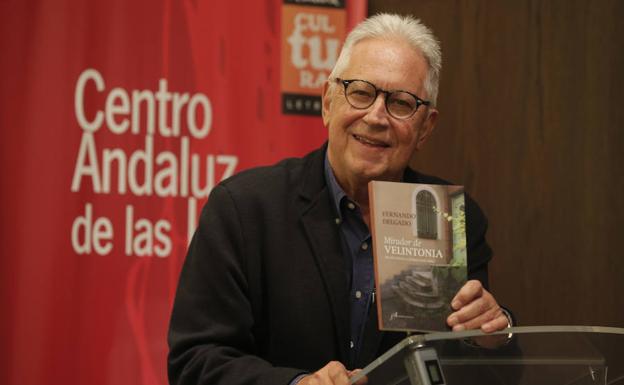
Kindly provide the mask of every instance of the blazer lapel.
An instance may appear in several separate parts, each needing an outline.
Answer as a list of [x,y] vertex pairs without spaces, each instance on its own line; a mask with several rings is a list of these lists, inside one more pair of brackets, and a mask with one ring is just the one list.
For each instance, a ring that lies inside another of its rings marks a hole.
[[[362,367],[368,364],[380,354],[380,348],[387,349],[397,343],[405,336],[401,333],[390,333],[379,331],[377,323],[377,310],[375,304],[371,307],[364,333],[363,342],[359,356],[354,364],[350,362],[350,322],[349,281],[350,261],[343,255],[339,230],[335,221],[337,215],[334,211],[324,175],[324,162],[327,142],[321,149],[310,154],[304,167],[304,178],[299,194],[302,199],[301,221],[313,255],[324,284],[324,288],[333,314],[335,335],[340,356],[337,358],[349,367]],[[418,182],[419,178],[417,173],[407,167],[404,176],[404,182]]]
[[369,310],[369,312],[364,331],[361,348],[354,364],[354,368],[363,368],[375,359],[376,359],[380,352],[379,351],[385,332],[380,331],[378,327],[377,305],[373,304]]
[[323,166],[326,149],[326,143],[322,149],[313,153],[307,160],[305,167],[305,176],[300,192],[300,196],[303,200],[301,219],[302,225],[321,277],[331,310],[334,321],[335,336],[340,356],[339,360],[345,363],[349,361],[350,311],[347,261],[343,255],[340,236],[335,219],[337,216],[332,207],[329,191],[326,185]]
[[349,298],[348,277],[346,267],[346,261],[342,253],[340,239],[335,218],[335,214],[331,208],[331,202],[326,188],[311,204],[307,211],[303,213],[301,220],[319,271],[323,281],[328,300],[332,310],[337,343],[341,357],[342,362],[348,362],[349,354],[349,311],[350,307]]

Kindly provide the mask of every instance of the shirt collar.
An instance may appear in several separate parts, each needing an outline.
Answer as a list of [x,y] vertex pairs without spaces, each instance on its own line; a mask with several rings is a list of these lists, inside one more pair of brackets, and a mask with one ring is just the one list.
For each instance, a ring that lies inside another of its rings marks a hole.
[[344,191],[340,186],[337,181],[328,159],[327,153],[326,152],[324,163],[325,178],[329,189],[330,195],[332,199],[337,213],[340,219],[342,219],[342,213],[340,207],[341,201],[347,197],[346,193]]
[[[346,197],[347,201],[349,199],[347,195],[341,187],[337,181],[334,173],[329,161],[327,152],[326,151],[324,162],[324,169],[326,182],[329,188],[331,198],[332,198],[336,211],[340,219],[342,219],[342,212],[340,206],[342,202]],[[406,167],[401,181],[411,180],[415,183],[417,182],[417,178],[414,176],[411,177],[409,176],[415,173],[408,167]]]

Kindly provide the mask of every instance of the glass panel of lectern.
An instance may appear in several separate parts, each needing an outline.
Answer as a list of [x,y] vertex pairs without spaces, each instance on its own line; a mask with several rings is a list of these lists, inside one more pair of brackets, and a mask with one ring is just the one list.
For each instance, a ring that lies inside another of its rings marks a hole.
[[624,328],[574,326],[535,326],[531,327],[516,327],[488,335],[475,331],[433,333],[408,336],[365,368],[358,375],[351,378],[351,383],[364,383],[362,376],[368,385],[559,385],[624,385]]

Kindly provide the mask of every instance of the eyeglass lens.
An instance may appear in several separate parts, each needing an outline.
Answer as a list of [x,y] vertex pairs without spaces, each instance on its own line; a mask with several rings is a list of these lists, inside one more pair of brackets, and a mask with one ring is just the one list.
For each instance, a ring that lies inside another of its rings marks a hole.
[[[367,108],[373,104],[377,96],[377,90],[373,85],[367,82],[359,80],[355,80],[348,83],[345,92],[347,99],[352,106],[359,109],[363,109]],[[388,94],[385,101],[386,107],[389,113],[396,118],[405,118],[411,116],[418,107],[416,99],[409,93],[401,91],[396,91]]]

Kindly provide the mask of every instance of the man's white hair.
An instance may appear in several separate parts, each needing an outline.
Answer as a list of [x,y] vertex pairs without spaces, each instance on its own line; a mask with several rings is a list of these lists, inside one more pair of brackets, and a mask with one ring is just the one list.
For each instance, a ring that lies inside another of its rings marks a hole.
[[422,53],[429,65],[424,86],[427,93],[426,99],[434,106],[436,105],[441,67],[441,51],[439,42],[430,29],[419,20],[409,16],[382,13],[371,17],[358,24],[348,35],[333,70],[330,75],[330,80],[338,77],[345,70],[349,63],[353,47],[362,40],[373,38],[403,38],[415,49]]

